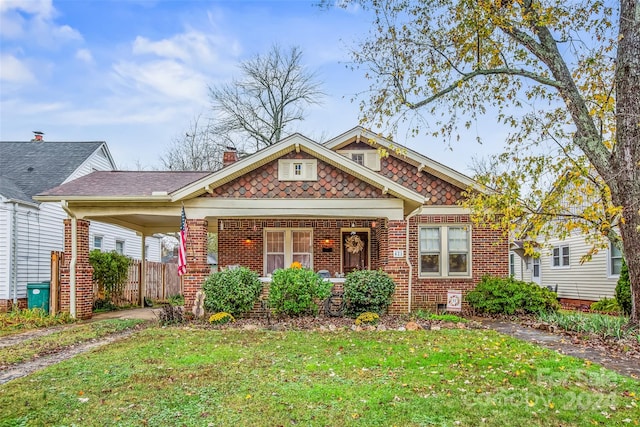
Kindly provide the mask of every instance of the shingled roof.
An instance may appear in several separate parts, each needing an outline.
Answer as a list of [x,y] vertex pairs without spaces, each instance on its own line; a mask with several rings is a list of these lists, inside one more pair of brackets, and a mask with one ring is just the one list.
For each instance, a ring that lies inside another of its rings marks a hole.
[[210,172],[184,171],[96,171],[89,174],[39,194],[39,196],[59,196],[69,198],[87,196],[98,196],[102,198],[114,196],[123,197],[145,197],[163,193],[169,194],[181,188],[212,173]]
[[33,203],[40,203],[31,198],[39,193],[62,183],[105,143],[101,141],[83,142],[16,142],[0,141],[0,195],[13,199]]

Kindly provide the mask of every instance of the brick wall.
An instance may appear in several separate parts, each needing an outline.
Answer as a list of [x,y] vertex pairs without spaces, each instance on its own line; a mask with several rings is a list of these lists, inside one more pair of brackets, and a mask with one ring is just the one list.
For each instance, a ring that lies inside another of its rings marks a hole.
[[383,269],[394,281],[396,286],[392,303],[389,309],[389,314],[400,314],[408,312],[408,289],[409,269],[404,255],[401,257],[395,257],[393,253],[396,250],[402,250],[405,254],[406,242],[406,221],[388,221],[387,228],[387,243],[386,252],[387,258],[386,263]]
[[[9,311],[13,308],[14,304],[12,299],[0,299],[0,312],[5,312]],[[28,302],[27,298],[18,298],[17,301],[17,307],[21,309],[26,309],[28,305]]]
[[[447,290],[460,290],[465,294],[474,288],[483,276],[488,274],[505,277],[509,273],[508,258],[508,242],[501,231],[473,225],[468,215],[423,215],[412,218],[410,224],[410,255],[412,260],[416,260],[413,273],[412,296],[412,311],[423,308],[433,310],[437,308],[438,304],[446,304]],[[420,224],[425,225],[467,224],[471,225],[472,245],[471,259],[472,269],[472,276],[465,278],[420,278],[417,262],[418,258],[418,229]]]
[[[76,288],[76,317],[79,319],[87,319],[92,317],[93,297],[93,281],[92,279],[93,269],[89,262],[89,221],[77,219],[77,237]],[[61,311],[70,312],[70,265],[72,249],[72,223],[71,219],[64,219],[64,249],[65,255],[61,269],[60,280],[60,297]]]
[[183,284],[183,293],[185,300],[185,309],[190,311],[193,306],[196,293],[201,290],[204,282],[210,273],[210,268],[207,262],[207,236],[208,222],[203,219],[187,219],[187,225],[188,229],[186,249],[187,272],[182,276]]
[[[377,230],[380,226],[381,221],[376,219],[376,228],[371,228],[372,220],[281,219],[255,220],[247,219],[223,219],[218,222],[218,265],[224,268],[228,265],[239,264],[247,267],[261,275],[264,271],[263,261],[264,239],[264,228],[313,228],[313,267],[315,271],[326,269],[333,275],[337,272],[341,272],[341,243],[340,228],[347,228],[370,228],[371,268],[376,270],[380,265],[380,260],[378,256],[379,238]],[[322,249],[329,248],[330,252]]]

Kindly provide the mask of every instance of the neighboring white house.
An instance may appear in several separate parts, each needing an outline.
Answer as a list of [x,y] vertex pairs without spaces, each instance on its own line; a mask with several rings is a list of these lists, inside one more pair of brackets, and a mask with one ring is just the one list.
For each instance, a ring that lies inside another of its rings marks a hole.
[[[46,190],[98,170],[112,170],[116,168],[105,142],[45,142],[39,136],[30,142],[0,142],[0,249],[0,310],[5,310],[17,303],[26,304],[26,283],[50,281],[50,251],[63,251],[63,220],[68,216],[59,203],[39,203],[31,197]],[[140,259],[142,251],[140,236],[128,229],[92,221],[90,228],[90,249],[99,248],[105,251],[116,250],[130,257]],[[146,237],[146,256],[149,261],[160,261],[160,240],[154,237]]]
[[592,246],[586,243],[583,235],[573,235],[563,240],[552,239],[547,242],[549,247],[542,248],[539,258],[524,256],[521,242],[512,242],[510,253],[510,273],[515,279],[535,282],[541,285],[555,290],[557,285],[558,297],[564,301],[578,305],[586,305],[588,301],[597,301],[605,297],[613,298],[622,263],[622,257],[619,250],[611,246],[605,249],[600,249],[597,254],[593,255],[592,259],[581,264],[580,260],[589,250]]

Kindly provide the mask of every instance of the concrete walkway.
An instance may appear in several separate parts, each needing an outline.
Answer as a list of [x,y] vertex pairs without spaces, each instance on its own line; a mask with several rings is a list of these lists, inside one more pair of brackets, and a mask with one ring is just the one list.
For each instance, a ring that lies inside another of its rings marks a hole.
[[564,335],[547,332],[524,326],[514,322],[481,319],[481,323],[489,328],[513,337],[536,344],[542,347],[554,350],[560,353],[593,362],[624,375],[631,377],[635,379],[640,379],[640,360],[636,357],[626,357],[620,353],[609,351],[605,348],[599,348],[591,347],[582,343],[574,343],[570,337]]
[[150,321],[158,320],[158,315],[156,314],[162,310],[159,308],[150,308],[146,307],[144,308],[137,308],[124,310],[120,310],[101,313],[93,315],[90,321],[94,321],[108,319],[138,319]]

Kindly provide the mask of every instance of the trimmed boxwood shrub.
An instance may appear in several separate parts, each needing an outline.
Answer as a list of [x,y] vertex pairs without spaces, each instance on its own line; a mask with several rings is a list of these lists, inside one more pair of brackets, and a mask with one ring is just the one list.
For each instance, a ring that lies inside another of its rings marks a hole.
[[321,276],[309,269],[299,268],[295,268],[279,269],[275,270],[272,276],[272,281],[270,287],[268,300],[271,310],[278,315],[283,314],[291,316],[298,316],[308,314],[316,315],[318,311],[318,302],[329,297],[332,284],[324,280]]
[[466,301],[476,310],[482,313],[495,314],[505,314],[509,315],[516,314],[536,313],[554,311],[560,308],[557,297],[555,293],[532,282],[524,282],[510,278],[502,278],[485,275],[475,289],[466,294]]
[[262,290],[262,285],[259,280],[258,274],[245,267],[240,267],[236,269],[220,271],[212,274],[207,278],[203,286],[203,290],[205,294],[204,307],[211,312],[225,312],[237,316],[250,311],[254,306]]
[[615,291],[615,298],[618,304],[621,308],[624,314],[629,315],[631,314],[632,305],[631,296],[631,287],[629,278],[628,267],[625,260],[623,258],[621,270]]
[[395,288],[395,284],[391,278],[384,272],[380,270],[357,270],[347,274],[344,286],[344,299],[346,306],[345,313],[350,316],[355,317],[365,312],[371,312],[382,314],[390,305]]

